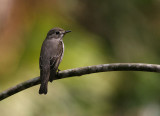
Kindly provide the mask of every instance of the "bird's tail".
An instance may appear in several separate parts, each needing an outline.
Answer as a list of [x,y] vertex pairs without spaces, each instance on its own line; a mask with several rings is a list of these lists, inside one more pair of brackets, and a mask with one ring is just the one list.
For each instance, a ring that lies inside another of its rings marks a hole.
[[47,93],[48,89],[47,91],[48,85],[48,83],[43,83],[40,85],[39,94],[47,94]]

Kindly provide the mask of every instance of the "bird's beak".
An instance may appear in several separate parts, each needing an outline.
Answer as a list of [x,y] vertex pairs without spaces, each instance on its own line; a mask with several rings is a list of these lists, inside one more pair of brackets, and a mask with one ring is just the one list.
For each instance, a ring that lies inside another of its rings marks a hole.
[[65,34],[70,32],[72,31],[68,30],[63,33]]

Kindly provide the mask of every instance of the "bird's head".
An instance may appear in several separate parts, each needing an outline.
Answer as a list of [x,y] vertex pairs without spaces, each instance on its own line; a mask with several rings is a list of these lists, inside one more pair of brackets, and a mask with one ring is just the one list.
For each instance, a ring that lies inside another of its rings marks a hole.
[[70,32],[72,32],[68,30],[68,31],[63,30],[65,29],[59,28],[54,28],[50,30],[49,31],[47,35],[47,38],[62,39],[65,34]]

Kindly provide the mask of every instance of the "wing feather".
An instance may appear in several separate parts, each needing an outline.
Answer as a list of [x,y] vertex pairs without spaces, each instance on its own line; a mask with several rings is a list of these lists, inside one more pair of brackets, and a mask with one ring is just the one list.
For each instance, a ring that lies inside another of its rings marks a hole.
[[58,47],[57,54],[55,56],[51,58],[50,63],[50,81],[52,82],[55,77],[56,79],[55,75],[56,77],[56,72],[61,61],[63,53],[63,43],[61,42],[59,42]]

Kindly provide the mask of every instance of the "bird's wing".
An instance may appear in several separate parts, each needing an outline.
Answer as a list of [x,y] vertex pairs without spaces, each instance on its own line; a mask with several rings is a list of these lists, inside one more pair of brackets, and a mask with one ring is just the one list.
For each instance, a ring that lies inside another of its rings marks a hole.
[[[42,44],[40,59],[39,58],[40,70],[41,70],[40,73],[41,81],[45,81],[49,79],[49,77],[45,78],[47,77],[43,76],[41,75],[46,75],[46,70],[49,71],[50,75],[50,78],[54,78],[60,62],[61,56],[62,58],[63,50],[63,43],[60,41],[56,42],[58,41],[53,41],[46,40],[45,42],[44,40],[43,46]],[[52,41],[53,42],[55,43],[53,45]]]
[[41,50],[39,61],[40,70],[45,70],[46,69],[47,70],[50,66],[50,60],[49,62],[50,56],[50,50],[51,52],[50,47],[50,42],[45,40],[43,43]]
[[51,58],[50,63],[50,79],[49,77],[50,82],[52,82],[56,75],[56,72],[61,61],[63,53],[63,43],[61,42],[59,42],[57,52],[57,54]]
[[49,46],[49,41],[44,41],[42,46],[39,60],[40,71],[41,85],[43,83],[47,84],[49,79],[50,69],[50,62],[49,57],[50,59]]
[[51,57],[50,62],[50,70],[57,70],[62,56],[63,52],[63,43],[61,42],[59,42],[58,47],[58,49],[57,49],[55,54]]

